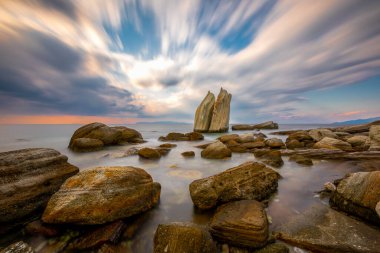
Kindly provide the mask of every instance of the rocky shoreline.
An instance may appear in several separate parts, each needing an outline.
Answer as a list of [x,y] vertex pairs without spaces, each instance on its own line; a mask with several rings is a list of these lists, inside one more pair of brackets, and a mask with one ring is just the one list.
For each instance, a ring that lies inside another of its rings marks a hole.
[[[201,159],[216,159],[222,162],[240,153],[250,153],[256,160],[246,162],[210,176],[195,180],[189,184],[189,194],[197,212],[212,212],[207,226],[181,221],[160,224],[152,237],[154,252],[289,252],[289,248],[283,242],[303,249],[320,252],[379,252],[380,224],[380,138],[380,121],[369,124],[346,127],[283,131],[274,134],[287,135],[287,139],[270,138],[255,129],[278,129],[278,124],[273,122],[235,127],[235,129],[252,131],[241,134],[226,134],[218,137],[212,142],[193,145],[201,149]],[[52,149],[36,148],[18,150],[0,153],[0,173],[1,233],[22,229],[26,232],[53,239],[53,243],[45,245],[42,249],[34,249],[25,242],[10,240],[0,252],[41,252],[48,253],[71,252],[121,252],[121,241],[133,238],[151,210],[160,208],[161,184],[155,181],[144,169],[131,166],[115,166],[88,168],[80,171],[77,167],[69,163],[67,157]],[[372,171],[351,173],[340,179],[320,186],[321,190],[329,200],[329,206],[313,207],[272,231],[266,209],[282,178],[281,169],[287,156],[291,162],[312,168],[315,161],[324,160],[336,160],[370,162],[375,161]],[[111,145],[141,145],[130,148],[128,155],[135,155],[144,160],[159,160],[178,146],[170,142],[195,142],[204,140],[204,136],[200,132],[180,133],[170,133],[158,139],[163,143],[158,146],[145,146],[142,134],[133,129],[122,127],[110,127],[100,123],[93,123],[79,128],[72,136],[68,147],[75,152],[92,152]],[[182,159],[196,156],[194,150],[181,153]],[[202,107],[211,107],[212,97],[208,93]],[[221,91],[220,100],[227,96]]]

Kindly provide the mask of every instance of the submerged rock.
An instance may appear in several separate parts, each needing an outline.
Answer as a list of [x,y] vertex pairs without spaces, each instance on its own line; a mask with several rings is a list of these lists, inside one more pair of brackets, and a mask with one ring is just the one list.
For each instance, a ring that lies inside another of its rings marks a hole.
[[228,147],[221,142],[219,141],[216,142],[209,145],[203,150],[202,149],[201,155],[203,158],[212,159],[222,159],[227,157],[231,157],[231,150],[227,148]]
[[352,146],[348,143],[344,141],[328,137],[324,137],[323,139],[318,142],[314,144],[313,148],[318,149],[333,149],[331,150],[337,149],[345,151],[353,151]]
[[154,253],[216,253],[217,251],[215,243],[213,241],[211,236],[205,228],[191,223],[175,222],[168,224],[159,224],[154,237]]
[[253,154],[258,158],[264,163],[270,166],[275,167],[277,168],[282,166],[284,163],[281,156],[281,152],[277,150],[262,150],[258,149],[253,151]]
[[372,172],[359,172],[350,174],[340,181],[335,192],[330,199],[330,204],[338,209],[357,216],[376,224],[380,225],[380,219],[375,210],[377,204],[380,200],[380,171],[376,171]]
[[206,132],[209,130],[212,118],[213,111],[215,102],[215,98],[214,94],[209,91],[206,96],[198,107],[195,114],[194,125],[194,131],[197,132]]
[[221,242],[240,247],[257,248],[263,247],[268,242],[269,234],[268,223],[266,213],[261,203],[254,200],[239,200],[241,201],[236,201],[225,204],[219,207],[210,222],[210,231],[214,238]]
[[380,125],[375,125],[370,127],[369,135],[370,141],[370,145],[369,150],[372,151],[380,151]]
[[213,176],[193,181],[189,187],[192,200],[195,206],[201,209],[209,209],[214,207],[219,204],[235,200],[251,199],[260,200],[268,198],[277,188],[280,175],[272,169],[268,168],[263,164],[255,162],[247,162],[229,169]]
[[379,252],[380,246],[380,231],[354,219],[331,209],[326,206],[323,205],[319,206],[315,206],[292,219],[291,221],[283,225],[277,230],[276,238],[295,246],[310,250],[314,252],[332,252],[340,253],[347,252],[358,253]]
[[296,155],[292,155],[289,157],[289,161],[293,161],[299,164],[310,166],[313,165],[313,161],[311,159],[304,156],[295,154]]
[[177,147],[177,144],[168,143],[164,143],[158,146],[161,148],[173,148]]
[[143,148],[138,151],[138,155],[143,158],[148,159],[157,159],[161,158],[161,154],[158,150],[150,148],[144,147],[146,148]]
[[0,222],[9,222],[23,218],[37,211],[42,211],[46,205],[51,195],[56,192],[66,179],[76,174],[80,170],[66,161],[69,159],[57,151],[52,149],[42,148],[31,148],[5,152],[0,153]]
[[87,224],[100,224],[131,216],[149,210],[158,203],[160,195],[160,184],[153,181],[151,176],[142,169],[131,167],[99,167],[91,169],[85,170],[70,178],[61,186],[60,190],[53,195],[49,201],[41,220],[47,223],[64,223]]
[[0,253],[34,253],[35,251],[26,243],[22,241],[21,241],[14,243],[10,245],[4,249],[0,251]]
[[182,152],[181,155],[185,157],[194,157],[195,156],[195,152],[193,151],[184,151],[186,152]]

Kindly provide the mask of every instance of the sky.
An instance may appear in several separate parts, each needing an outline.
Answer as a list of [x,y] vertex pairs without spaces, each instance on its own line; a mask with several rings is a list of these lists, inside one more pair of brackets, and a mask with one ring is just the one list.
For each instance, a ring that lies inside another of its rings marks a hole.
[[216,96],[222,86],[232,94],[231,123],[256,123],[268,120],[284,123],[324,123],[380,116],[380,1],[368,0],[283,0],[279,1],[263,0],[154,0],[83,0],[1,0],[0,8],[0,124],[27,123],[87,123],[95,121],[118,124],[161,121],[193,122],[195,110],[210,89]]

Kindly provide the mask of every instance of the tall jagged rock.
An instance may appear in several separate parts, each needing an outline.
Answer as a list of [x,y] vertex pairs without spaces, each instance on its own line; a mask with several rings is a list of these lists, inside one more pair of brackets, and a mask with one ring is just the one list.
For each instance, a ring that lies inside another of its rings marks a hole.
[[229,127],[230,104],[230,103],[232,96],[232,95],[222,88],[221,89],[214,106],[212,118],[211,123],[209,130],[209,132],[224,132],[228,131]]
[[207,132],[210,126],[213,113],[214,103],[215,105],[215,98],[214,94],[209,91],[206,96],[198,107],[196,111],[194,123],[194,131],[199,132]]

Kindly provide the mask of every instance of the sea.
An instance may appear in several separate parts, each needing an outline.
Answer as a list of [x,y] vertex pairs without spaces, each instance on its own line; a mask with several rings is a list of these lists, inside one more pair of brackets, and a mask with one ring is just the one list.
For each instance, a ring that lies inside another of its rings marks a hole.
[[[137,156],[124,156],[125,151],[132,147],[156,147],[163,143],[157,139],[171,132],[178,132],[183,133],[192,131],[192,124],[150,124],[133,124],[125,126],[138,130],[147,142],[142,144],[108,147],[100,151],[85,153],[75,153],[67,148],[72,134],[82,125],[0,125],[0,152],[26,148],[52,148],[57,150],[68,157],[68,162],[78,167],[82,170],[100,166],[133,166],[142,168],[148,172],[156,182],[161,183],[161,196],[159,205],[147,213],[148,217],[131,240],[123,243],[124,250],[120,251],[138,253],[152,252],[154,234],[158,224],[173,222],[191,222],[199,224],[207,224],[213,212],[201,212],[194,209],[189,192],[189,184],[195,180],[213,175],[248,161],[256,161],[254,155],[250,153],[233,153],[231,158],[220,160],[203,159],[200,155],[201,149],[194,147],[205,142],[212,141],[222,134],[205,134],[205,140],[192,142],[175,142],[178,146],[172,149],[169,154],[156,161],[142,159]],[[313,205],[328,205],[328,200],[321,197],[318,192],[322,189],[325,182],[341,178],[347,173],[354,172],[358,169],[349,162],[315,160],[313,166],[304,166],[288,161],[288,157],[283,157],[284,165],[277,170],[281,176],[277,192],[271,197],[267,211],[271,231],[272,231]],[[272,131],[303,129],[310,129],[329,126],[313,124],[300,124],[296,125],[280,124],[280,128],[276,130],[261,130],[266,136],[281,138],[285,141],[286,136],[270,135]],[[39,252],[49,243],[48,239],[38,236],[22,235],[20,239],[24,240]],[[185,158],[180,154],[185,151],[195,151],[195,158]],[[308,252],[290,246],[290,252]],[[245,133],[253,131],[231,131],[229,133]]]

